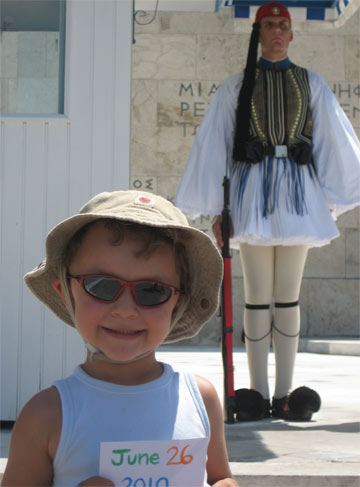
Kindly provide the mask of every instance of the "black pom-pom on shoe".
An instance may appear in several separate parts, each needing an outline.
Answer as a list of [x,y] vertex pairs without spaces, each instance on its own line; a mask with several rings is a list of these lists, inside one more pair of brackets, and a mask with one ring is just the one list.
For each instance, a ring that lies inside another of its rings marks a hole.
[[272,407],[272,417],[292,421],[307,421],[311,420],[312,414],[320,410],[321,404],[321,400],[319,394],[315,391],[305,386],[295,389],[289,396],[285,396],[279,399],[273,398]]
[[255,390],[243,388],[235,391],[236,411],[236,417],[237,421],[241,422],[250,421],[255,421],[270,417],[270,400],[265,400],[261,394]]
[[313,413],[318,412],[321,406],[321,400],[319,395],[316,391],[309,388],[305,386],[296,389],[290,394],[288,403],[290,410],[294,412],[294,414],[301,415],[305,416],[310,414],[310,418]]

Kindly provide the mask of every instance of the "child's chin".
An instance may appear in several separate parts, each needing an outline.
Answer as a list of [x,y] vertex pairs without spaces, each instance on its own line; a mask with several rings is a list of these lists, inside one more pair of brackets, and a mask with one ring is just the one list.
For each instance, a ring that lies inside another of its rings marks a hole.
[[134,353],[130,352],[120,352],[122,353],[109,351],[104,353],[111,363],[111,361],[120,365],[135,362],[140,359],[144,356],[145,352],[138,351]]

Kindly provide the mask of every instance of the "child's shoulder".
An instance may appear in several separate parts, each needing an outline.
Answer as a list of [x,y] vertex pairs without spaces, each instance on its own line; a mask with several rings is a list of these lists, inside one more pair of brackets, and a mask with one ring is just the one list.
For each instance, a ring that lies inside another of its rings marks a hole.
[[47,447],[50,454],[55,453],[60,436],[62,421],[62,411],[60,398],[57,389],[53,386],[41,391],[32,397],[25,405],[17,419],[14,430],[14,434],[22,437],[30,435],[34,435],[43,443],[43,447]]
[[213,390],[216,394],[216,391],[212,383],[203,377],[198,375],[195,375],[195,378],[200,391],[206,393],[211,394],[211,393]]
[[219,435],[220,438],[223,433],[223,416],[222,405],[216,389],[213,384],[206,379],[202,377],[196,375],[195,378],[207,412],[212,432],[213,432]]
[[203,400],[207,410],[208,410],[209,406],[210,406],[215,403],[218,403],[219,400],[217,392],[215,388],[212,383],[203,377],[196,375],[195,376],[196,382]]
[[25,405],[21,413],[24,416],[30,416],[34,419],[40,417],[44,420],[49,419],[54,420],[59,413],[61,416],[61,403],[58,391],[57,391],[56,387],[52,386],[39,392],[32,397]]
[[60,398],[55,387],[51,387],[40,392],[31,398],[24,407],[16,421],[11,437],[8,461],[3,480],[3,485],[50,485],[53,475],[53,469],[52,465],[60,438],[62,418]]

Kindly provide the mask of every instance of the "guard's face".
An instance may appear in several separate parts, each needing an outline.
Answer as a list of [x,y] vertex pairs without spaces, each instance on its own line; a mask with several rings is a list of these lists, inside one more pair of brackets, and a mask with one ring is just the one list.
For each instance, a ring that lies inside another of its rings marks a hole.
[[260,41],[262,53],[262,56],[266,58],[274,61],[285,58],[287,55],[288,47],[293,38],[290,22],[284,17],[268,16],[270,17],[264,17],[260,22]]

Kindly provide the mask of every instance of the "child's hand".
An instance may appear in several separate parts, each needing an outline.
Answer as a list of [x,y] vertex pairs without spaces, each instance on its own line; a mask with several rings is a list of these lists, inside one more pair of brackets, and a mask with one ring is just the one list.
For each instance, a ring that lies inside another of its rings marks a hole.
[[113,482],[107,479],[101,477],[95,476],[97,477],[92,477],[85,480],[79,484],[78,483],[78,487],[114,487],[115,485]]
[[239,485],[236,480],[229,478],[225,479],[223,479],[219,481],[214,484],[212,484],[212,487],[239,487]]

